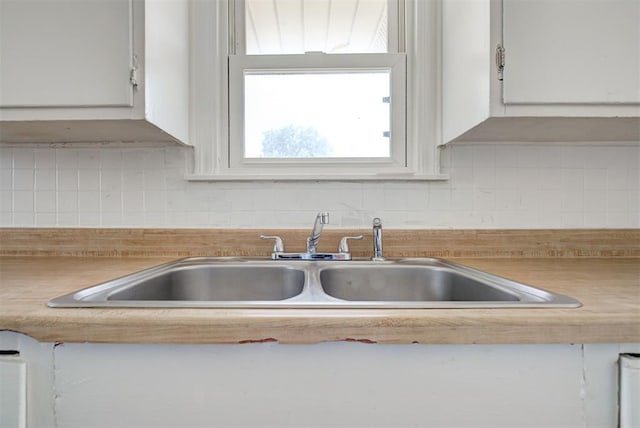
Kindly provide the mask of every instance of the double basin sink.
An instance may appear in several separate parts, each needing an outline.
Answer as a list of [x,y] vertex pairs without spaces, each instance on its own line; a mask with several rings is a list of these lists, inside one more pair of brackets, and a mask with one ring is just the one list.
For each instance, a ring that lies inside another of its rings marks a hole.
[[573,298],[516,282],[444,260],[430,258],[402,259],[390,261],[280,261],[234,258],[211,258],[199,257],[179,260],[154,267],[53,299],[47,304],[51,307],[123,307],[194,308],[466,308],[577,307],[582,304]]

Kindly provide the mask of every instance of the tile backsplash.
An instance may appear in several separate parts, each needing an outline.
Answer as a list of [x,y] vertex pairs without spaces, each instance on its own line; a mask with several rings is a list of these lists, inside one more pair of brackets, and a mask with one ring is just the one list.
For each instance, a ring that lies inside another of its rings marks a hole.
[[184,180],[185,158],[191,154],[186,148],[66,148],[0,147],[0,227],[137,227],[160,228],[309,228],[317,211],[330,211],[332,227],[369,227],[373,216],[380,216],[387,228],[640,228],[640,145],[519,145],[497,144],[492,145],[461,145],[444,148],[442,154],[442,170],[450,175],[450,180],[438,182],[240,182],[189,182]]

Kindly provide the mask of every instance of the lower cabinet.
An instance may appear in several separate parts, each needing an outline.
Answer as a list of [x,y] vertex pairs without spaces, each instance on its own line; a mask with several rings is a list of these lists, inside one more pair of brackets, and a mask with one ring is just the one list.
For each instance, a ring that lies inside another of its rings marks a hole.
[[640,354],[624,354],[620,356],[620,371],[619,400],[620,417],[619,424],[620,428],[632,428],[640,427],[640,390]]
[[0,427],[5,428],[24,428],[26,425],[26,371],[25,363],[20,358],[19,353],[8,350],[0,351]]
[[[234,426],[257,427],[355,427],[403,427],[414,426],[455,427],[612,427],[618,424],[619,382],[618,363],[620,354],[640,352],[640,344],[562,345],[390,345],[338,342],[309,345],[285,345],[274,343],[223,345],[40,344],[25,339],[29,352],[20,350],[31,378],[27,386],[27,427],[53,426],[90,428],[99,426],[140,427],[225,427]],[[38,387],[39,394],[30,393],[29,387]],[[46,372],[48,357],[51,364]]]

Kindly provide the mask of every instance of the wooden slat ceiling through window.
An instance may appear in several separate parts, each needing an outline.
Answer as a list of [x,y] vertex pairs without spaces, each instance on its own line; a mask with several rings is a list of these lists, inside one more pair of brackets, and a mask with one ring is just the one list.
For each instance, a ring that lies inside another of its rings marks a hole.
[[388,21],[387,0],[246,0],[246,36],[247,54],[295,54],[313,51],[329,53],[366,53],[387,52],[387,27]]

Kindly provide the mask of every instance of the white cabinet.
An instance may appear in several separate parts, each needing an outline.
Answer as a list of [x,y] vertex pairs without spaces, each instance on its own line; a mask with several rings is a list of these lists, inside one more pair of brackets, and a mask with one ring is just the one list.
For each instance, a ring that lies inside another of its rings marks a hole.
[[[640,142],[640,0],[461,0],[442,2],[443,36],[442,65],[443,144],[451,141],[566,142],[612,141]],[[505,50],[502,56],[498,50],[499,45]]]
[[507,54],[504,76],[503,99],[505,104],[607,104],[640,103],[640,0],[583,0],[579,1],[557,0],[513,1],[503,2],[504,31],[503,41]]
[[12,354],[3,352],[0,356],[0,425],[4,428],[24,428],[26,425],[26,369],[25,364],[19,357],[18,353]]
[[186,0],[94,0],[83,2],[72,0],[0,0],[0,142],[9,143],[75,143],[98,142],[188,143],[189,68],[188,5]]
[[619,408],[620,415],[619,426],[622,428],[640,427],[640,406],[637,404],[640,403],[640,354],[624,354],[620,356],[620,386],[619,395],[620,399]]
[[0,428],[46,427],[55,427],[54,402],[55,398],[54,385],[54,364],[53,357],[55,345],[50,343],[40,343],[27,336],[9,331],[0,331]]

